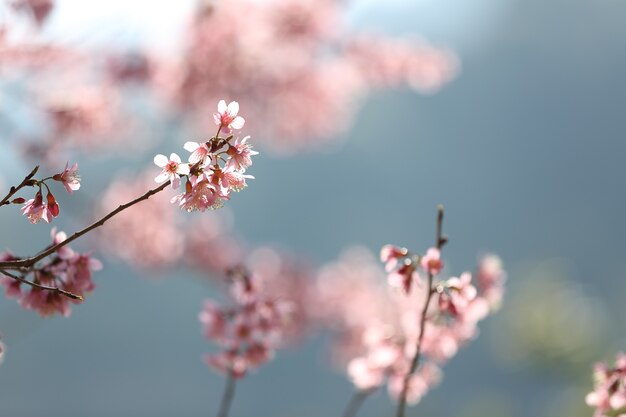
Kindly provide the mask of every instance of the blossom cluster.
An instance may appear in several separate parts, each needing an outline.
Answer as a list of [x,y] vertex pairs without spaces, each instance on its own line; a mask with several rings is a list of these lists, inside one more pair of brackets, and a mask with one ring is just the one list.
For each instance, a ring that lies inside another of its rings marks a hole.
[[289,322],[293,306],[291,302],[266,296],[258,289],[254,277],[250,276],[244,271],[234,271],[230,274],[233,278],[231,294],[235,303],[230,307],[221,307],[212,301],[206,301],[199,317],[205,336],[224,348],[222,352],[205,355],[205,360],[208,365],[220,372],[239,378],[245,376],[248,371],[258,367],[271,359],[276,348],[282,344],[284,335],[284,328]]
[[[337,337],[336,351],[351,380],[358,390],[369,392],[386,384],[390,395],[395,398],[400,397],[404,386],[404,380],[409,371],[417,350],[422,323],[421,318],[427,292],[431,290],[432,300],[425,315],[423,338],[420,349],[421,365],[408,381],[406,400],[415,404],[441,377],[440,366],[456,354],[460,347],[476,335],[478,322],[487,316],[495,305],[485,298],[486,293],[494,296],[496,286],[501,295],[505,276],[503,269],[496,269],[496,255],[488,255],[480,259],[477,276],[484,276],[475,287],[469,272],[447,279],[434,280],[430,290],[423,276],[431,274],[436,278],[444,266],[439,251],[431,248],[424,256],[409,253],[406,249],[387,245],[381,252],[381,259],[386,263],[388,285],[380,286],[383,274],[368,253],[361,251],[350,253],[335,264],[324,268],[319,281],[322,307],[327,320]],[[368,305],[367,309],[358,306]]]
[[183,177],[187,179],[184,192],[172,198],[171,202],[176,203],[183,209],[189,212],[220,208],[223,204],[223,200],[229,200],[231,191],[239,191],[247,186],[246,180],[255,178],[245,174],[246,169],[252,164],[251,157],[258,154],[248,142],[249,136],[231,142],[234,136],[220,137],[220,132],[229,133],[244,126],[245,120],[239,114],[239,104],[234,101],[227,105],[223,99],[218,102],[218,110],[213,117],[218,129],[217,134],[210,140],[204,143],[192,142],[186,142],[184,148],[191,153],[187,163],[182,163],[181,158],[173,152],[168,159],[165,155],[159,154],[154,157],[154,163],[163,170],[154,180],[158,183],[169,181],[174,189],[178,188]]
[[[92,280],[92,273],[101,269],[103,265],[89,253],[78,253],[66,245],[60,248],[42,264],[33,268],[19,280],[14,277],[4,276],[0,277],[0,284],[4,286],[7,297],[16,299],[23,308],[38,311],[41,316],[48,316],[58,313],[68,317],[71,313],[71,303],[80,303],[85,295],[93,290],[95,286]],[[52,228],[52,245],[57,245],[67,239],[67,234]],[[12,261],[21,259],[8,252],[3,252],[0,256],[1,261]]]
[[[80,179],[77,163],[70,167],[68,162],[63,171],[52,176],[41,180],[31,179],[26,180],[20,186],[39,187],[33,199],[27,200],[23,198],[19,197],[10,201],[6,200],[5,204],[19,204],[24,203],[21,209],[22,214],[26,216],[31,223],[35,224],[42,220],[49,223],[53,217],[58,217],[60,213],[60,209],[57,201],[46,181],[51,180],[61,182],[68,193],[72,193],[80,188]],[[43,191],[44,186],[46,190],[46,198],[44,202]],[[17,191],[14,186],[11,191]]]
[[594,417],[603,417],[607,416],[626,417],[626,354],[621,352],[617,355],[614,367],[610,367],[604,363],[599,363],[595,365],[594,374],[594,390],[586,396],[586,403],[590,406],[595,408]]

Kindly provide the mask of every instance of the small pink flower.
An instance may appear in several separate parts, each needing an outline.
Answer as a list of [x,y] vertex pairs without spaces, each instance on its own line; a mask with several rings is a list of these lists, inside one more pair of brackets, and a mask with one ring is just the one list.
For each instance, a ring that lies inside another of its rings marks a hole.
[[180,185],[180,175],[189,175],[190,171],[188,164],[182,164],[180,157],[175,153],[171,153],[169,160],[165,155],[159,154],[154,157],[154,163],[164,170],[155,178],[155,182],[160,183],[170,180],[171,182],[172,188],[177,189]]
[[440,253],[439,249],[435,248],[429,248],[426,254],[422,258],[421,262],[422,268],[432,275],[437,275],[442,269],[444,265],[440,257]]
[[237,139],[234,144],[229,146],[227,153],[230,157],[225,167],[232,167],[234,170],[243,171],[247,168],[252,165],[251,156],[257,155],[258,152],[251,150],[252,146],[247,142],[250,136],[246,136],[241,141]]
[[36,224],[42,219],[48,223],[50,223],[51,217],[51,213],[47,205],[43,203],[43,198],[41,192],[38,191],[33,199],[28,200],[21,209],[22,214],[26,215],[28,219],[32,224]]
[[54,180],[62,182],[67,192],[71,194],[73,191],[77,191],[80,187],[80,181],[81,179],[78,172],[78,167],[76,162],[70,169],[67,161],[64,171],[53,176]]
[[239,111],[239,103],[235,101],[230,102],[227,106],[224,100],[220,100],[218,104],[218,112],[214,114],[214,120],[216,125],[220,126],[226,133],[230,133],[232,129],[240,129],[244,126],[245,120],[243,117],[237,115]]

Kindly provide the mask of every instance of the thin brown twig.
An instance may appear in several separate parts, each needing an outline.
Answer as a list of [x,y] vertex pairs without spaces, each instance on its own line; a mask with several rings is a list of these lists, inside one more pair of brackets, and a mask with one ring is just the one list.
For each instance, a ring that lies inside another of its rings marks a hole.
[[227,417],[234,397],[236,385],[236,380],[231,370],[231,372],[228,373],[227,382],[222,398],[217,416],[218,417]]
[[[396,416],[399,417],[404,417],[406,406],[406,399],[408,391],[410,379],[417,369],[418,368],[421,356],[421,348],[424,336],[426,317],[427,313],[433,293],[432,285],[433,283],[433,274],[429,272],[428,275],[427,293],[423,308],[421,312],[420,326],[420,330],[418,338],[416,352],[412,360],[409,372],[404,376],[403,387],[399,400]],[[436,247],[440,250],[447,241],[447,239],[442,233],[442,229],[444,209],[442,205],[437,206],[438,211],[436,233]]]
[[17,260],[0,262],[0,269],[21,269],[31,267],[37,262],[41,260],[92,230],[103,225],[108,220],[119,213],[132,206],[156,194],[166,188],[172,182],[168,180],[160,186],[150,190],[141,196],[127,203],[121,205],[97,221],[83,229],[76,232],[65,240],[44,250],[35,256],[23,259]]
[[11,278],[20,282],[41,290],[44,290],[53,292],[70,298],[76,300],[83,301],[83,297],[79,295],[66,291],[57,287],[46,286],[28,280],[22,277],[15,275],[4,270],[0,270],[0,274],[1,273]]
[[28,184],[37,172],[39,168],[38,164],[23,180],[18,186],[12,186],[7,194],[0,202],[0,206],[7,205],[5,204],[10,204],[9,199],[22,188]]
[[364,402],[371,393],[376,390],[361,390],[355,392],[352,396],[341,417],[354,417]]

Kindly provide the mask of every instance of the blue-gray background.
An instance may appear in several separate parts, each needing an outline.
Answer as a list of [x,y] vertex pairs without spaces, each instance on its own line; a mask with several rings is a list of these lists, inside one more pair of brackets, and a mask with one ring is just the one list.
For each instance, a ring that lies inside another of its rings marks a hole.
[[[454,271],[471,268],[479,251],[494,250],[502,256],[509,271],[508,294],[500,315],[483,323],[481,335],[444,368],[444,382],[408,415],[471,417],[580,417],[592,414],[584,405],[584,393],[591,388],[591,364],[626,348],[624,297],[626,293],[624,165],[626,124],[626,2],[619,0],[479,0],[459,2],[441,1],[355,3],[354,23],[398,34],[420,32],[455,49],[462,62],[461,76],[436,95],[427,98],[403,91],[375,95],[366,102],[341,148],[284,159],[262,154],[254,163],[255,183],[230,203],[238,232],[254,243],[272,242],[305,254],[319,262],[335,260],[343,248],[358,243],[374,251],[387,242],[422,248],[431,242],[435,207],[439,202],[446,205],[446,229],[452,240],[445,253]],[[158,282],[143,279],[125,266],[105,258],[106,269],[95,277],[99,288],[68,318],[42,319],[7,300],[0,301],[0,328],[8,346],[7,359],[0,369],[0,417],[45,416],[194,416],[214,414],[224,380],[208,370],[199,360],[208,347],[200,332],[196,316],[204,298],[213,292],[207,284],[184,271]],[[239,385],[232,416],[322,417],[339,415],[353,389],[342,374],[330,370],[323,341],[315,339],[294,350],[279,352],[277,359]],[[26,254],[49,233],[45,225],[34,227],[7,210],[1,218],[1,244]],[[392,415],[392,406],[384,393],[369,399],[360,416]],[[7,182],[18,178],[27,167],[5,158],[2,174]]]

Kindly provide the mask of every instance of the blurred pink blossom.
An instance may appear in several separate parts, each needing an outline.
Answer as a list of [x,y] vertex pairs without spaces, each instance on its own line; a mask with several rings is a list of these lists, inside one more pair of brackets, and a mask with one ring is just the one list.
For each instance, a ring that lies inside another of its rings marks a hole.
[[594,390],[586,396],[585,400],[588,405],[595,408],[594,417],[598,417],[613,416],[622,417],[626,416],[626,354],[620,351],[617,355],[614,367],[610,367],[603,363],[596,364],[594,368]]

